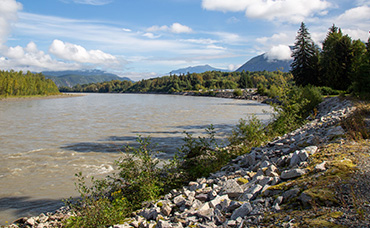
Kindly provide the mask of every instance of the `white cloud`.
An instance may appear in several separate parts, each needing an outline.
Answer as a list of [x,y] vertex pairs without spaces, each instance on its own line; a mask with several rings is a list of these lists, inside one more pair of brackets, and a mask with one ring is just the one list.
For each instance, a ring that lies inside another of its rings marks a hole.
[[160,36],[161,35],[157,35],[157,36],[152,33],[148,32],[149,33],[144,33],[143,36],[151,39],[159,38]]
[[291,36],[285,33],[277,33],[279,34],[275,34],[270,37],[265,37],[257,38],[256,41],[262,44],[269,44],[278,42],[279,43],[286,42],[291,40]]
[[171,27],[170,26],[170,31],[173,33],[178,33],[176,34],[183,33],[191,33],[192,31],[193,30],[189,27],[188,26],[182,25],[178,23],[173,23]]
[[14,0],[1,0],[0,3],[0,48],[7,40],[8,36],[10,32],[12,23],[16,21],[18,17],[17,14],[18,10],[22,10],[22,5]]
[[115,56],[102,52],[104,51],[98,50],[90,50],[88,51],[83,47],[79,45],[69,43],[58,40],[54,40],[51,45],[49,49],[49,52],[60,58],[64,60],[75,61],[81,63],[103,64],[110,63],[117,63],[117,59]]
[[191,33],[192,31],[192,29],[190,27],[183,25],[179,23],[173,23],[170,27],[166,25],[161,26],[155,25],[147,29],[148,32],[161,32],[159,31],[166,32],[170,32],[178,34],[183,33]]
[[290,47],[285,45],[276,45],[278,46],[273,46],[265,55],[269,61],[278,60],[288,60],[292,59],[291,55],[292,53]]
[[345,11],[345,13],[339,16],[338,19],[339,21],[348,22],[359,22],[370,19],[370,7],[368,6],[362,6],[354,8]]
[[126,28],[122,28],[122,31],[127,32],[131,32],[133,30]]
[[262,19],[272,21],[280,21],[294,23],[298,23],[305,20],[305,18],[312,16],[316,14],[323,14],[331,5],[330,3],[324,0],[227,0],[229,1],[221,0],[202,0],[202,5],[204,9],[211,10],[227,12],[228,11],[236,12],[240,11],[244,11],[246,16],[250,18]]
[[68,3],[72,2],[74,3],[81,4],[94,5],[96,6],[101,5],[105,5],[110,3],[114,0],[60,0],[63,2]]
[[54,70],[58,70],[77,69],[81,68],[81,65],[74,63],[67,63],[55,60],[50,55],[46,54],[42,51],[39,50],[34,42],[30,42],[25,48],[19,46],[13,47],[9,47],[4,53],[4,57],[0,57],[0,68],[10,70],[10,69],[17,70],[21,70],[40,71],[53,69]]

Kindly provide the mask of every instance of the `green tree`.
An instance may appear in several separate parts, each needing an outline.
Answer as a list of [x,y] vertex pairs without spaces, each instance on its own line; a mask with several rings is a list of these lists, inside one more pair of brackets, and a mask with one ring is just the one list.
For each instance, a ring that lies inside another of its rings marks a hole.
[[296,37],[296,41],[294,46],[292,55],[293,59],[293,63],[291,65],[292,69],[292,73],[294,77],[294,81],[295,81],[297,85],[307,85],[309,84],[316,85],[318,80],[318,49],[312,40],[305,24],[302,21],[300,28]]
[[366,44],[366,48],[361,63],[356,71],[354,72],[353,77],[353,82],[352,89],[353,87],[355,93],[362,96],[369,96],[370,92],[370,38],[369,38],[367,43]]
[[347,35],[343,35],[342,30],[334,25],[329,29],[329,31],[326,38],[323,43],[322,59],[321,64],[323,71],[321,80],[324,85],[340,90],[347,90],[351,83],[350,75],[352,70],[352,61],[353,57],[351,51],[352,53],[352,42],[351,38]]

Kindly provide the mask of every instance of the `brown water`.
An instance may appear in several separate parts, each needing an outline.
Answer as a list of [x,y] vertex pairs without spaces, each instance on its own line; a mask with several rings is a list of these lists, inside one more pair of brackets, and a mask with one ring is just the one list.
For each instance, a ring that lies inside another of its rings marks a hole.
[[8,102],[0,101],[0,225],[4,225],[6,220],[10,222],[22,216],[37,215],[42,212],[52,211],[64,205],[60,200],[72,196],[77,196],[74,185],[75,179],[74,174],[81,171],[88,176],[103,176],[113,171],[113,163],[120,155],[119,151],[126,145],[134,143],[138,135],[145,137],[151,136],[152,142],[158,144],[157,149],[163,151],[160,155],[165,159],[171,156],[183,142],[184,131],[198,135],[202,134],[207,126],[213,124],[218,132],[218,138],[226,138],[226,134],[237,124],[238,120],[252,114],[257,115],[260,119],[268,120],[270,116],[262,111],[271,111],[270,106],[264,105],[251,101],[225,99],[205,97],[191,97],[164,95],[111,94],[90,94],[85,96],[68,98],[37,100],[20,100]]

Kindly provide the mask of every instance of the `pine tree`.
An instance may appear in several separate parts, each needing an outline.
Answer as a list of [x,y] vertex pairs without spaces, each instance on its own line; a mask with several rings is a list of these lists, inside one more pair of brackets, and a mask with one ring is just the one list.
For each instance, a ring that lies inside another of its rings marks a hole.
[[329,31],[326,38],[323,43],[322,60],[321,64],[323,71],[322,82],[327,86],[340,90],[347,90],[351,83],[350,75],[352,70],[352,63],[353,57],[351,53],[352,51],[352,42],[351,38],[347,35],[343,35],[342,30],[334,25],[329,29]]
[[319,53],[318,49],[312,40],[305,24],[302,21],[300,28],[296,37],[296,41],[294,46],[292,55],[293,61],[291,65],[292,69],[291,71],[293,75],[295,81],[297,85],[306,85],[310,84],[314,85],[318,85],[318,61],[319,63],[318,54]]

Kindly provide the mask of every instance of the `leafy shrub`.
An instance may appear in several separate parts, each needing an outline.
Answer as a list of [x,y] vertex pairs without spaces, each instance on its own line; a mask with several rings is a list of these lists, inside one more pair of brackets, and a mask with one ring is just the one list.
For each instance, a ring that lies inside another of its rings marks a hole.
[[230,143],[234,145],[240,144],[242,143],[249,148],[258,146],[267,139],[266,137],[265,128],[264,130],[265,125],[254,115],[253,115],[247,119],[240,119],[239,122],[237,126],[233,128],[231,136],[229,138]]
[[240,89],[234,89],[233,93],[235,97],[236,96],[239,97],[243,95],[243,91]]
[[195,180],[196,178],[208,176],[209,174],[218,170],[228,162],[234,155],[229,151],[225,149],[219,147],[215,138],[215,130],[212,124],[210,127],[206,129],[207,137],[203,137],[193,138],[192,134],[186,133],[185,144],[181,147],[180,151],[182,159],[180,163],[179,168],[184,175],[184,178],[188,180]]
[[318,87],[322,95],[338,95],[343,91],[333,89],[330,87]]
[[126,217],[135,210],[141,208],[142,202],[156,199],[159,195],[163,184],[160,178],[160,168],[158,168],[158,161],[152,156],[156,153],[149,149],[150,142],[150,138],[142,139],[140,136],[137,140],[140,144],[139,148],[127,147],[120,160],[115,162],[119,172],[107,177],[102,180],[96,180],[92,177],[91,186],[87,185],[86,180],[81,173],[77,174],[78,180],[76,187],[80,195],[80,199],[76,201],[69,200],[67,203],[75,214],[76,216],[72,217],[66,221],[65,227],[105,227],[108,225],[118,224]]

